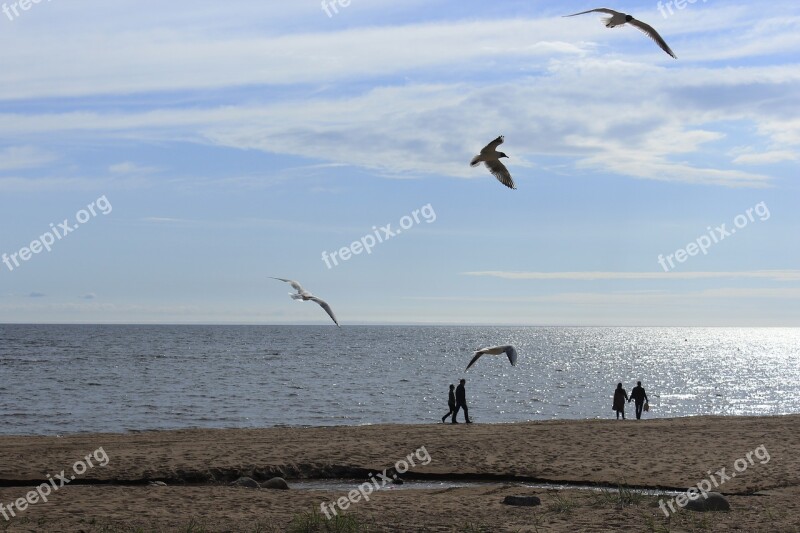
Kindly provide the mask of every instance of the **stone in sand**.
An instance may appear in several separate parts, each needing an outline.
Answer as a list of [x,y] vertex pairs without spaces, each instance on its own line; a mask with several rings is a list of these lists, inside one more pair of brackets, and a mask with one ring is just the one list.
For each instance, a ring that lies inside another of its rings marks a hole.
[[150,486],[167,486],[167,484],[165,482],[161,481],[152,481],[147,484]]
[[259,483],[251,478],[247,477],[240,477],[229,485],[249,488],[260,488]]
[[694,500],[689,500],[685,508],[690,510],[702,512],[711,511],[729,511],[731,506],[721,493],[711,492],[704,498],[701,493],[698,498]]
[[503,504],[515,506],[536,506],[541,504],[540,498],[536,496],[506,496],[503,501]]
[[287,483],[283,478],[279,477],[275,477],[270,479],[262,484],[262,488],[270,489],[285,490],[289,490],[289,487]]

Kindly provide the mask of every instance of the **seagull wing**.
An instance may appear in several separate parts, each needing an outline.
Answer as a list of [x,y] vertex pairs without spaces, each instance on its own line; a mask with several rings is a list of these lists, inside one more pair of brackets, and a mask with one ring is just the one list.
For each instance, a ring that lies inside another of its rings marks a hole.
[[620,12],[615,11],[611,9],[605,8],[598,8],[573,14],[564,16],[565,17],[571,17],[584,14],[595,12],[605,13],[613,16],[614,15],[620,14]]
[[476,351],[473,358],[471,360],[465,370],[465,371],[469,369],[484,353],[483,351]]
[[491,160],[489,161],[485,161],[485,165],[496,178],[504,185],[512,189],[516,189],[516,188],[510,173],[503,163],[498,160]]
[[481,150],[481,154],[491,153],[495,152],[497,147],[501,145],[504,141],[504,136],[500,135],[494,140],[488,144]]
[[288,283],[296,290],[300,293],[307,293],[300,284],[296,281],[288,279],[273,277],[270,278],[282,281]]
[[488,347],[480,349],[478,351],[484,354],[497,355],[501,354],[505,352],[505,347],[503,346],[496,346],[492,347]]
[[331,318],[338,327],[340,327],[338,322],[329,304],[323,300],[317,297],[313,296],[308,299],[311,301],[313,301],[321,306]]
[[506,353],[512,366],[515,366],[518,358],[518,354],[514,346],[507,346],[506,349]]
[[646,23],[636,19],[633,19],[628,23],[646,34],[658,44],[660,48],[672,57],[677,59],[677,57],[665,41],[655,29]]

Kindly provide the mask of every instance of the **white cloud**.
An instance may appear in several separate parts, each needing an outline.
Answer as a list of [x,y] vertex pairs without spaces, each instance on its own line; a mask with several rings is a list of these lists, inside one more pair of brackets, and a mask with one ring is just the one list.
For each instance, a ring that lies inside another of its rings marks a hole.
[[0,171],[42,167],[56,159],[55,155],[49,152],[45,151],[33,146],[12,146],[7,148],[0,150]]
[[185,219],[165,217],[146,217],[141,220],[146,222],[163,223],[185,223],[189,222],[190,223],[195,221]]
[[51,178],[33,178],[11,177],[0,177],[0,191],[8,193],[11,192],[45,192],[61,190],[92,190],[98,187],[100,181],[84,178],[61,177]]
[[[242,6],[220,11],[200,2],[188,13],[158,5],[158,21],[142,15],[149,11],[140,7],[101,6],[80,9],[104,20],[102,25],[59,20],[59,24],[0,35],[0,46],[16,50],[0,57],[0,70],[15,74],[0,87],[0,99],[46,98],[269,85],[312,84],[429,72],[445,67],[451,72],[482,74],[487,68],[540,70],[554,57],[600,56],[605,61],[624,56],[645,64],[674,62],[638,32],[630,29],[612,32],[591,19],[564,19],[536,5],[516,18],[480,19],[480,11],[460,14],[475,18],[396,25],[383,17],[342,27],[328,23],[315,1],[308,4],[308,11],[287,5]],[[793,53],[800,45],[799,18],[785,15],[774,3],[766,14],[759,6],[707,6],[693,10],[690,17],[674,16],[657,24],[684,61],[705,62],[780,53]],[[275,24],[289,11],[304,15],[290,25]],[[361,9],[351,5],[338,20]],[[382,9],[377,4],[370,10],[379,15]],[[382,8],[398,3],[384,0]],[[134,13],[127,22],[125,8]],[[59,13],[49,6],[47,14]]]
[[709,304],[711,300],[722,299],[779,299],[800,300],[800,288],[778,289],[756,288],[722,288],[697,291],[650,291],[564,292],[545,295],[522,297],[518,296],[510,297],[499,296],[489,297],[460,297],[438,296],[404,297],[405,300],[441,302],[526,304],[537,303],[553,303],[575,305],[600,305],[604,306],[653,305],[669,303],[687,305],[691,303]]
[[726,272],[605,272],[515,272],[497,271],[465,272],[464,275],[486,277],[491,277],[512,280],[562,280],[585,281],[612,280],[647,280],[668,281],[708,279],[766,279],[776,281],[800,281],[800,270],[760,270],[756,271]]
[[771,164],[789,161],[796,161],[800,156],[797,152],[786,150],[777,150],[773,151],[758,153],[747,153],[737,156],[732,162],[736,164],[755,165]]
[[112,188],[134,189],[148,186],[148,182],[140,177],[128,177],[121,179],[93,178],[83,177],[20,177],[0,177],[0,192],[13,193],[43,192],[83,190],[94,191]]
[[149,174],[158,171],[158,169],[154,167],[142,166],[132,162],[122,162],[109,166],[109,173],[126,175],[135,174]]
[[[45,138],[76,133],[89,139],[194,142],[245,150],[252,149],[337,165],[349,165],[388,177],[422,176],[485,177],[464,164],[487,140],[505,133],[513,170],[535,167],[542,156],[584,173],[610,173],[640,179],[728,186],[769,187],[773,176],[745,171],[736,166],[748,161],[746,153],[720,161],[719,145],[728,141],[728,123],[741,122],[773,147],[772,157],[790,152],[792,143],[800,143],[800,119],[785,110],[796,108],[791,96],[800,87],[800,72],[795,66],[701,66],[701,63],[674,62],[637,31],[610,32],[594,21],[579,22],[561,17],[458,21],[359,27],[284,35],[231,30],[207,36],[184,28],[180,32],[148,27],[113,34],[103,47],[88,46],[93,34],[52,47],[44,56],[36,46],[0,58],[0,68],[19,73],[14,82],[0,87],[0,99],[94,94],[146,94],[152,91],[203,90],[211,87],[282,86],[301,83],[329,87],[319,92],[270,91],[270,99],[229,105],[214,103],[172,107],[140,104],[122,112],[90,111],[0,114],[0,138]],[[779,52],[794,53],[800,18],[774,15],[751,6],[695,6],[690,18],[681,13],[663,21],[664,29],[677,39],[696,45],[704,65],[712,65],[715,54],[741,58],[765,51],[752,51],[750,41],[768,35]],[[111,166],[112,173],[147,173],[156,170],[127,162]],[[350,81],[381,80],[365,91],[346,84]],[[81,50],[93,56],[78,63],[66,61]],[[746,31],[748,41],[731,41],[731,31]],[[68,77],[53,62],[72,66]],[[753,28],[754,9],[762,21]],[[382,80],[412,76],[402,82]],[[33,61],[29,53],[48,61]]]

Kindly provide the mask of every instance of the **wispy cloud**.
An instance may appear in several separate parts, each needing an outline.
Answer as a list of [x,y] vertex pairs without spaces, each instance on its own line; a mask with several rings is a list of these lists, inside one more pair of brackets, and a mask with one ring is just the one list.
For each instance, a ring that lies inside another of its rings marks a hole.
[[136,174],[150,174],[158,171],[159,169],[155,167],[145,166],[141,166],[132,162],[122,162],[110,166],[109,171],[113,174],[127,175]]
[[555,303],[577,305],[595,305],[612,306],[637,304],[646,305],[666,302],[679,303],[697,302],[706,303],[710,300],[723,299],[800,299],[800,288],[779,289],[757,288],[721,288],[696,291],[665,291],[661,290],[625,291],[567,292],[536,296],[517,296],[507,297],[503,296],[483,297],[443,296],[414,296],[402,297],[406,300],[441,302],[482,303],[505,303],[509,304],[526,303]]
[[7,192],[48,192],[62,190],[89,190],[97,188],[98,184],[96,180],[81,178],[64,177],[60,178],[36,178],[14,177],[0,177],[0,191]]
[[117,179],[81,177],[71,177],[67,176],[59,177],[15,177],[0,177],[0,192],[47,192],[83,190],[92,191],[125,188],[139,188],[148,186],[148,181],[138,177],[128,177]]
[[[463,20],[364,26],[270,35],[186,34],[142,30],[104,36],[107,46],[92,49],[92,61],[83,61],[67,79],[38,58],[60,64],[86,51],[85,42],[48,47],[46,56],[34,49],[22,69],[14,83],[0,87],[0,99],[106,94],[145,95],[158,91],[194,91],[251,86],[275,88],[268,103],[259,102],[163,107],[154,102],[112,112],[93,112],[90,105],[68,112],[0,114],[0,139],[78,132],[89,137],[189,142],[307,158],[322,165],[349,165],[388,177],[445,176],[465,178],[475,176],[462,162],[501,130],[509,143],[524,138],[511,165],[548,156],[580,173],[600,172],[640,179],[737,187],[769,187],[773,176],[741,170],[740,165],[788,160],[800,138],[800,122],[782,110],[794,105],[790,95],[800,90],[800,73],[795,65],[744,65],[728,69],[729,59],[771,53],[793,53],[800,44],[800,20],[746,5],[708,6],[693,11],[691,19],[674,17],[663,22],[665,30],[690,44],[702,61],[675,64],[636,32],[609,32],[599,24],[562,19],[550,12],[513,19]],[[736,156],[710,164],[704,155],[726,142],[729,121],[743,122],[753,134],[753,144],[760,140],[774,147],[769,154]],[[311,88],[332,83],[357,83],[340,92],[297,93],[296,86]],[[111,172],[140,173],[154,170],[127,162],[111,166]],[[595,45],[611,40],[628,45],[616,52]],[[731,32],[747,31],[747,39],[731,41]],[[725,63],[713,64],[718,50],[725,50]],[[492,64],[496,77],[486,79],[486,64]],[[383,82],[409,76],[408,83]],[[452,131],[469,132],[453,140]]]
[[42,167],[56,159],[55,155],[49,152],[33,146],[13,146],[0,150],[0,171],[25,169],[30,168]]
[[614,280],[654,280],[663,281],[668,280],[729,279],[764,279],[776,281],[800,281],[800,270],[761,270],[759,271],[725,272],[524,272],[492,271],[464,272],[463,275],[490,277],[512,280],[562,280],[585,281]]
[[145,222],[160,223],[168,224],[183,223],[193,223],[198,222],[193,220],[169,217],[146,217],[141,220]]
[[788,150],[778,150],[759,153],[748,153],[737,156],[732,162],[736,164],[749,165],[756,165],[773,164],[788,161],[795,161],[800,159],[800,153]]

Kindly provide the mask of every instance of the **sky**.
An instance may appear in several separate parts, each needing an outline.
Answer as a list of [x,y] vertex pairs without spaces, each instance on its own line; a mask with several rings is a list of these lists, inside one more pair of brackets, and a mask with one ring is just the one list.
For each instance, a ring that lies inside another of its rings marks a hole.
[[[599,5],[583,1],[339,0],[157,2],[149,0],[41,0],[26,7],[6,0],[0,14],[0,323],[145,323],[332,324],[319,305],[289,299],[290,286],[269,277],[291,278],[330,303],[342,324],[473,324],[615,326],[800,326],[800,187],[800,5],[794,0],[769,2],[706,0],[607,4],[655,26],[679,58],[673,60],[635,27],[605,29],[598,13],[562,18]],[[484,167],[470,168],[469,159],[499,134],[517,190],[505,188]]]

